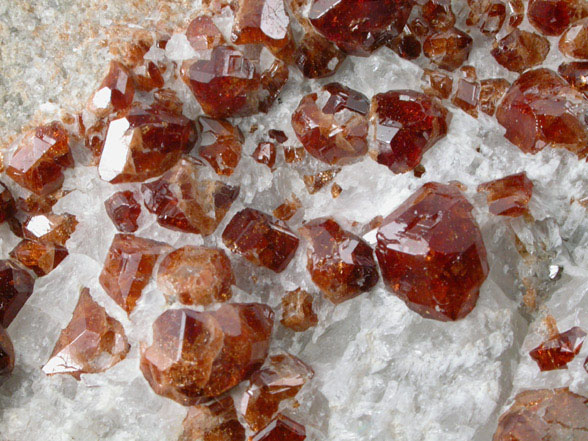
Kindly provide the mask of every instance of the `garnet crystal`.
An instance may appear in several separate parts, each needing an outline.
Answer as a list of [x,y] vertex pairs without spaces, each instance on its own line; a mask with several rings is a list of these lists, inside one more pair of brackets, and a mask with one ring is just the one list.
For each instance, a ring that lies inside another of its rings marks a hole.
[[439,67],[451,71],[456,69],[463,65],[469,56],[473,41],[469,35],[456,28],[451,29],[435,33],[428,36],[423,45],[423,51],[426,57]]
[[537,34],[516,29],[500,40],[495,42],[491,53],[498,63],[510,71],[521,73],[528,69],[541,64],[545,60],[550,49],[550,43],[546,38]]
[[573,58],[588,60],[588,18],[580,21],[571,26],[562,36],[559,42],[559,49],[563,54]]
[[528,204],[531,198],[533,190],[533,183],[528,178],[525,172],[508,176],[503,178],[485,183],[478,186],[478,192],[482,192],[486,193],[487,200],[489,207],[489,211],[493,214],[502,216],[515,217],[528,213]]
[[130,108],[134,98],[135,90],[133,79],[129,70],[122,64],[116,61],[111,61],[109,71],[98,89],[93,95],[89,103],[89,108],[97,115],[103,117],[111,113],[126,110]]
[[238,127],[231,125],[227,120],[217,120],[201,116],[198,120],[198,124],[200,139],[199,155],[207,161],[213,168],[217,174],[227,176],[231,175],[241,159],[241,152],[244,139],[242,132]]
[[316,326],[318,322],[317,316],[313,309],[313,297],[307,292],[301,289],[288,292],[283,296],[281,301],[282,307],[282,313],[281,324],[286,327],[291,329],[296,332],[303,332],[312,327]]
[[13,345],[11,340],[8,334],[4,328],[0,326],[0,385],[12,372],[14,368],[15,360],[15,354]]
[[246,438],[245,429],[238,420],[233,400],[230,396],[228,396],[217,400],[217,398],[206,404],[190,407],[183,423],[183,432],[178,441],[192,441],[196,440],[209,441],[245,441]]
[[548,371],[558,369],[567,369],[567,364],[574,359],[576,355],[580,352],[586,334],[580,327],[573,327],[567,331],[556,335],[543,343],[529,353],[530,357],[537,363],[541,371]]
[[304,441],[306,438],[306,434],[305,427],[291,419],[279,413],[278,416],[268,424],[265,428],[249,438],[249,441]]
[[105,208],[108,215],[117,229],[119,231],[129,233],[135,232],[138,228],[138,224],[137,221],[141,213],[141,207],[137,201],[132,191],[127,190],[115,193],[105,201]]
[[0,327],[7,328],[11,323],[30,296],[32,295],[35,281],[28,271],[9,260],[0,260]]
[[39,277],[45,276],[55,269],[68,255],[68,251],[64,246],[25,239],[18,244],[10,253],[11,257],[18,261],[24,266],[32,270]]

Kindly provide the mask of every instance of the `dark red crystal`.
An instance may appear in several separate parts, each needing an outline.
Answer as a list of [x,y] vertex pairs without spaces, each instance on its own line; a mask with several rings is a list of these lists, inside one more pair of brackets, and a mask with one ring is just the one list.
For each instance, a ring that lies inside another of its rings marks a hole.
[[448,30],[437,32],[428,36],[423,45],[423,51],[426,57],[430,59],[434,64],[443,69],[452,71],[463,65],[468,58],[472,47],[473,40],[469,35],[456,28],[452,28]]
[[141,206],[137,201],[133,192],[128,190],[115,193],[104,202],[106,211],[118,231],[129,233],[135,232],[138,228],[138,223],[137,221],[141,213]]
[[580,352],[586,334],[580,327],[573,327],[567,331],[556,335],[529,352],[530,357],[536,362],[541,371],[548,371],[558,369],[567,369],[567,364],[574,359],[576,355]]
[[489,211],[493,214],[502,216],[515,217],[528,213],[528,204],[532,196],[533,188],[533,183],[528,178],[525,172],[508,176],[503,178],[485,183],[478,186],[478,192],[482,192],[486,193],[487,200],[489,207]]
[[11,323],[33,292],[35,281],[29,272],[10,260],[0,260],[0,327],[7,328]]
[[251,437],[249,437],[249,441],[304,441],[306,438],[306,432],[304,426],[281,414],[277,414],[279,415],[273,420],[263,429]]
[[13,345],[11,340],[8,334],[4,328],[0,326],[0,386],[4,381],[12,372],[14,368],[15,362],[15,354]]
[[536,66],[542,64],[550,50],[550,43],[546,38],[537,34],[517,29],[516,29],[500,40],[495,42],[491,51],[492,55],[500,65],[511,71],[520,73],[528,69]]
[[217,120],[206,117],[200,117],[198,120],[198,125],[200,137],[199,146],[199,155],[207,161],[213,168],[217,174],[225,176],[230,176],[238,164],[241,158],[241,152],[244,139],[242,132],[237,126],[233,126],[227,120]]

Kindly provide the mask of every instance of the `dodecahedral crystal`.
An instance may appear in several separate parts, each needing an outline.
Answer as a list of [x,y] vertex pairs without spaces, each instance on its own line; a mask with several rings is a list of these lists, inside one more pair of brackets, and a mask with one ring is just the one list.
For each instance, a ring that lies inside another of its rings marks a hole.
[[295,52],[295,63],[306,78],[316,79],[328,77],[335,74],[346,57],[334,44],[321,35],[315,32],[309,31],[304,36]]
[[270,109],[288,80],[289,76],[289,72],[288,65],[282,61],[278,60],[274,60],[270,67],[262,73],[259,95],[259,111],[267,113]]
[[550,49],[550,43],[546,38],[537,34],[517,29],[516,29],[500,40],[495,42],[491,51],[492,55],[500,65],[511,71],[520,73],[528,69],[541,64],[545,59]]
[[422,17],[431,29],[444,31],[453,27],[455,23],[456,18],[452,10],[451,0],[427,0],[421,8]]
[[190,44],[195,50],[200,51],[211,49],[224,43],[224,38],[210,16],[203,15],[196,18],[190,22],[186,32],[186,36]]
[[480,83],[479,106],[481,111],[491,116],[495,115],[496,108],[498,104],[510,87],[510,83],[506,80],[501,78],[484,79]]
[[68,255],[67,249],[61,245],[25,239],[18,244],[10,253],[10,256],[34,272],[39,277],[45,276],[55,269]]
[[268,142],[263,142],[258,144],[258,145],[252,156],[255,161],[259,163],[268,166],[271,170],[274,167],[276,159],[276,147],[274,143]]
[[283,271],[294,257],[300,241],[285,223],[269,215],[254,209],[247,208],[235,214],[225,229],[222,235],[223,242],[228,249],[235,253],[239,254],[256,265],[265,267],[278,273]]
[[561,37],[559,43],[559,48],[562,53],[573,58],[588,60],[588,18],[585,19],[573,24]]
[[8,327],[31,295],[32,295],[35,281],[29,272],[10,260],[0,260],[0,326],[4,328]]
[[104,202],[106,211],[118,231],[129,233],[135,232],[138,228],[138,223],[137,221],[141,213],[141,207],[132,191],[128,190],[115,193]]
[[153,344],[142,350],[140,367],[145,377],[155,392],[172,399],[184,405],[192,405],[220,395],[251,376],[263,363],[267,355],[273,323],[273,312],[269,306],[255,303],[249,304],[225,304],[215,311],[199,312],[188,309],[176,309],[168,310],[158,317],[153,326]]
[[45,243],[61,245],[64,246],[77,227],[78,222],[75,216],[67,213],[60,214],[49,213],[45,214],[41,214],[28,218],[23,224],[22,230],[24,238]]
[[465,317],[475,307],[479,294],[479,290],[489,271],[482,235],[471,212],[473,208],[456,186],[428,182],[386,218],[378,230],[376,252],[383,278],[388,289],[404,300],[408,307],[425,317],[443,321],[455,320]]
[[121,63],[113,60],[110,63],[109,71],[103,80],[100,86],[90,99],[89,104],[89,108],[96,114],[102,117],[115,112],[126,110],[130,108],[135,94],[135,85],[130,71]]
[[195,304],[202,305],[207,305],[213,302],[225,302],[231,298],[231,287],[235,282],[230,260],[223,251],[219,249],[194,246],[185,246],[167,254],[160,264],[157,276],[158,287],[169,297],[176,298],[182,303],[189,305]]
[[422,90],[427,94],[442,99],[446,99],[450,97],[453,86],[453,80],[447,73],[437,70],[424,69],[423,79],[429,85]]
[[0,326],[0,386],[6,378],[11,374],[14,368],[15,362],[15,354],[13,345],[11,340],[8,334],[4,328]]
[[423,45],[423,51],[426,57],[439,67],[451,71],[455,70],[465,63],[469,56],[473,41],[469,35],[456,28],[452,28],[448,30],[437,32],[428,36]]
[[306,432],[304,426],[281,414],[277,414],[279,415],[273,420],[263,429],[251,437],[249,437],[249,441],[304,441],[306,438]]
[[42,369],[47,375],[60,374],[69,374],[79,380],[82,374],[103,372],[116,364],[125,358],[130,348],[122,324],[108,315],[103,307],[98,304],[92,299],[89,289],[85,288],[81,293],[79,300],[74,310],[72,319],[62,331],[50,358]]
[[584,17],[588,15],[588,7],[584,2],[575,0],[530,0],[528,4],[528,18],[530,23],[537,29],[545,35],[553,36],[562,34],[576,19]]
[[178,441],[192,441],[196,440],[209,441],[245,441],[246,437],[245,429],[238,420],[233,400],[230,396],[219,399],[214,399],[209,403],[190,407],[186,416],[183,422],[183,431]]
[[242,132],[238,127],[231,125],[227,120],[217,120],[201,116],[198,120],[198,126],[200,135],[199,148],[199,155],[207,161],[219,175],[230,176],[238,164],[241,158],[241,152],[244,139]]
[[586,334],[580,327],[573,327],[567,331],[556,335],[532,350],[529,354],[539,367],[541,371],[548,371],[558,369],[567,369],[567,364],[574,359],[576,355],[580,352]]
[[297,195],[292,194],[290,199],[286,200],[284,203],[279,206],[272,212],[273,216],[282,221],[287,221],[291,219],[298,211],[302,206],[302,202],[295,196]]
[[487,200],[489,207],[489,211],[493,214],[502,216],[515,217],[528,213],[528,204],[532,196],[533,188],[533,183],[528,178],[525,172],[508,176],[503,178],[485,183],[478,186],[478,192],[482,192],[486,193]]
[[588,98],[588,61],[584,61],[580,62],[573,62],[561,64],[558,69],[558,73],[573,87],[577,90],[584,93]]
[[282,313],[281,324],[286,327],[298,332],[303,332],[312,327],[316,326],[318,322],[317,316],[313,309],[313,296],[302,289],[286,292],[281,301],[282,307]]
[[332,218],[321,218],[305,223],[300,230],[301,234],[308,240],[309,244],[307,255],[307,268],[314,283],[318,286],[328,299],[337,304],[355,297],[375,286],[379,279],[377,265],[373,256],[373,250],[363,239],[343,229]]

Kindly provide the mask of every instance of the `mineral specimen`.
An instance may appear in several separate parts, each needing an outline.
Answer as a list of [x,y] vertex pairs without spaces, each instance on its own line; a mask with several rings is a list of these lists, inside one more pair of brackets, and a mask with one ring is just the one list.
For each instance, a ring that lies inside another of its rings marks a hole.
[[163,243],[135,236],[131,234],[116,234],[107,255],[102,272],[99,278],[100,283],[108,295],[130,315],[141,295],[144,288],[150,280],[154,266],[159,256],[167,251],[169,247]]
[[471,212],[473,208],[456,186],[436,183],[426,183],[386,218],[378,230],[376,253],[384,281],[388,289],[401,298],[409,308],[428,318],[444,321],[455,320],[465,317],[475,307],[479,294],[479,290],[489,271],[485,248],[480,231]]
[[290,199],[286,201],[275,209],[272,214],[278,219],[283,221],[287,221],[291,219],[297,212],[302,206],[301,201],[295,196],[297,195],[292,194]]
[[141,356],[141,371],[155,392],[172,399],[184,405],[193,405],[218,396],[252,375],[263,363],[267,355],[273,323],[273,312],[269,306],[253,303],[251,304],[225,304],[215,311],[202,312],[186,309],[174,309],[165,311],[153,324],[153,342],[151,346],[143,348]]
[[192,441],[196,440],[209,441],[245,441],[246,437],[245,429],[238,420],[233,400],[230,396],[213,400],[207,404],[190,407],[183,423],[183,432],[177,441]]
[[263,142],[258,144],[258,145],[252,156],[255,161],[259,163],[268,166],[271,170],[274,167],[276,159],[276,147],[274,143],[268,142]]
[[11,340],[8,334],[3,327],[0,327],[0,386],[4,381],[12,372],[14,368],[15,362],[15,357],[14,348]]
[[105,201],[105,208],[108,215],[117,229],[119,231],[127,233],[135,232],[138,228],[138,223],[137,221],[141,213],[141,207],[132,191],[128,190],[124,191],[120,191],[115,193]]
[[401,35],[390,41],[387,45],[389,47],[397,53],[401,57],[405,59],[411,60],[415,59],[419,57],[421,53],[421,44],[418,38],[414,34],[405,31]]
[[561,37],[559,43],[559,50],[564,54],[570,57],[580,59],[588,60],[588,18],[585,19],[573,24]]
[[456,91],[452,100],[452,103],[463,110],[467,113],[476,118],[478,117],[478,110],[481,87],[479,82],[474,79],[473,80],[466,78],[461,78],[458,82]]
[[0,327],[7,328],[11,323],[31,295],[32,295],[35,281],[29,272],[10,260],[0,260]]
[[567,365],[580,351],[586,334],[580,327],[573,327],[567,331],[556,335],[543,343],[539,346],[532,350],[529,354],[539,367],[540,371],[548,371],[558,369],[567,369]]
[[311,31],[306,33],[298,46],[294,55],[296,65],[306,78],[315,79],[328,77],[334,75],[337,71],[346,57],[336,46],[321,35],[315,32]]
[[210,16],[202,15],[191,21],[186,32],[186,36],[190,44],[195,50],[200,51],[211,49],[224,43],[224,38]]
[[370,106],[369,99],[360,93],[336,83],[330,83],[322,88],[320,92],[307,95],[302,98],[298,107],[292,116],[292,125],[299,140],[310,154],[320,160],[329,164],[348,164],[356,161],[366,154],[368,149],[367,137],[369,126],[367,116]]
[[69,136],[62,124],[58,122],[53,122],[49,124],[41,126],[26,133],[18,145],[16,150],[7,165],[6,172],[16,183],[36,194],[44,196],[57,190],[62,186],[64,179],[63,170],[74,166],[73,158],[69,146]]
[[9,189],[0,181],[0,223],[2,223],[9,219],[14,215],[16,208],[15,201]]
[[254,373],[250,379],[249,384],[241,400],[240,409],[248,426],[253,430],[257,431],[265,427],[277,413],[281,402],[295,397],[303,386],[315,375],[312,369],[299,359],[291,354],[285,353],[271,356],[266,366]]
[[281,324],[286,327],[298,332],[303,332],[312,327],[316,326],[318,322],[317,316],[313,309],[313,297],[307,292],[301,289],[297,289],[286,293],[282,298],[281,302],[282,306],[282,313]]
[[545,35],[554,36],[562,34],[575,19],[588,15],[588,8],[584,5],[582,1],[570,0],[530,0],[528,6],[528,18],[530,23],[537,29]]
[[131,107],[135,93],[135,87],[131,72],[122,63],[112,60],[110,64],[109,70],[98,89],[93,95],[89,102],[89,108],[98,116],[103,117],[111,113],[127,110]]
[[503,178],[485,183],[478,186],[478,192],[482,192],[486,193],[489,210],[492,214],[510,217],[517,217],[528,213],[528,204],[531,198],[533,190],[533,183],[528,178],[525,172],[508,176]]
[[196,234],[209,235],[215,231],[239,193],[239,188],[229,186],[219,181],[215,181],[198,179],[199,165],[195,160],[189,157],[184,157],[170,170],[157,180],[141,186],[146,209],[157,216],[157,222],[162,226],[174,230]]
[[510,87],[510,83],[504,79],[500,78],[486,79],[480,82],[479,107],[481,111],[491,116],[495,114],[497,105]]
[[583,62],[573,62],[561,64],[558,69],[558,73],[573,87],[579,91],[582,92],[588,97],[588,61]]
[[423,79],[429,85],[423,89],[426,94],[439,98],[446,99],[450,97],[453,86],[453,79],[447,74],[437,70],[424,69]]
[[550,49],[550,43],[546,38],[537,34],[518,29],[517,28],[500,40],[495,42],[491,53],[498,63],[510,71],[521,73],[526,70],[541,64],[545,59]]
[[251,437],[249,437],[249,441],[304,441],[306,438],[306,434],[305,427],[289,418],[279,413],[278,416],[273,420],[263,429]]
[[138,90],[145,91],[150,91],[161,88],[166,84],[162,74],[165,72],[165,67],[157,64],[151,61],[135,67],[132,73]]
[[446,135],[449,122],[449,114],[445,108],[435,100],[423,94],[408,90],[400,90],[378,94],[373,97],[371,110],[372,120],[375,125],[375,136],[379,150],[377,156],[377,161],[386,166],[395,173],[403,173],[411,170],[419,164],[424,153],[428,150],[440,139]]
[[109,316],[104,309],[92,299],[89,289],[83,288],[79,300],[74,310],[72,320],[62,331],[49,360],[42,369],[47,375],[62,374],[68,374],[79,380],[82,374],[97,373],[105,371],[125,358],[130,348],[123,328],[120,322]]
[[375,286],[379,279],[378,271],[371,247],[361,238],[341,228],[337,222],[329,218],[319,218],[304,224],[300,231],[309,243],[307,254],[307,268],[313,281],[331,302],[338,304],[355,297]]
[[281,130],[272,129],[268,131],[268,133],[269,137],[279,143],[285,143],[288,139],[287,135]]
[[294,257],[300,241],[284,222],[276,219],[269,215],[255,209],[247,208],[235,214],[225,229],[222,235],[223,243],[229,250],[242,256],[256,265],[265,267],[278,273],[283,271]]
[[39,277],[45,276],[55,269],[68,255],[67,249],[63,246],[56,244],[40,242],[32,240],[24,239],[10,252],[10,256],[19,262],[24,266],[32,270]]
[[64,246],[77,227],[78,222],[75,216],[67,213],[61,214],[48,213],[42,214],[28,218],[23,224],[22,232],[25,238],[40,242],[60,245]]
[[238,127],[231,125],[227,120],[217,120],[206,117],[200,117],[198,120],[198,125],[200,137],[199,146],[199,155],[207,161],[219,175],[230,176],[238,164],[241,158],[241,152],[244,139],[242,132]]
[[451,0],[427,0],[421,8],[422,16],[425,21],[428,25],[430,29],[444,31],[452,28],[455,24],[456,18],[452,10]]
[[471,49],[473,40],[469,35],[456,28],[451,29],[434,33],[427,37],[423,45],[423,51],[426,57],[430,59],[434,64],[443,69],[452,71],[460,67],[468,59]]
[[303,161],[305,157],[305,149],[301,147],[295,147],[287,146],[283,148],[284,152],[284,156],[285,162],[289,164],[294,163],[298,163]]
[[263,72],[261,76],[261,82],[259,94],[259,111],[266,113],[268,113],[274,102],[278,97],[281,91],[287,82],[289,77],[289,70],[287,64],[279,60],[275,60],[268,69]]
[[319,191],[332,181],[341,170],[340,168],[335,168],[337,169],[332,169],[323,171],[313,175],[304,175],[303,178],[304,183],[309,194],[314,194]]
[[219,249],[193,246],[184,246],[166,255],[160,264],[157,276],[157,282],[160,290],[170,298],[176,298],[182,303],[188,305],[196,304],[201,305],[207,305],[214,302],[225,302],[231,298],[231,286],[235,284],[235,280],[229,259],[223,251]]

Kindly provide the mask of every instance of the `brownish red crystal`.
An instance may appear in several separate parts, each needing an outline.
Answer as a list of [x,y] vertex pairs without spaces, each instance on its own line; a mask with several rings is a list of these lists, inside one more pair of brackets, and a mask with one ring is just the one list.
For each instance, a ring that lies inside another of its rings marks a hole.
[[443,72],[436,70],[424,69],[423,78],[426,81],[428,85],[423,89],[426,94],[442,99],[446,99],[450,97],[453,86],[453,80],[450,76]]
[[330,301],[337,304],[355,297],[375,286],[379,279],[378,271],[371,247],[361,238],[341,228],[339,224],[330,218],[321,218],[305,223],[300,230],[301,234],[307,239],[309,246],[307,253],[307,268],[313,281]]
[[129,234],[117,234],[114,238],[108,252],[99,280],[101,285],[110,297],[129,314],[133,311],[141,295],[143,290],[150,280],[154,266],[160,255],[166,252],[170,248],[166,244],[152,240],[139,237]]
[[209,441],[245,441],[246,437],[245,429],[238,420],[233,400],[230,396],[218,399],[214,399],[209,403],[190,407],[183,423],[183,431],[178,440],[179,441],[192,441],[196,440]]
[[65,245],[67,241],[76,229],[78,222],[75,216],[67,213],[60,214],[48,213],[46,214],[41,214],[28,218],[23,224],[23,236],[28,239],[45,243],[61,245]]
[[141,206],[137,201],[133,192],[129,190],[121,191],[115,193],[104,202],[106,211],[118,231],[128,233],[135,232],[138,228],[138,219],[141,213]]
[[158,288],[167,296],[171,298],[176,298],[183,304],[190,305],[194,304],[201,305],[208,305],[214,302],[225,302],[231,298],[231,286],[235,284],[235,279],[233,274],[230,260],[222,250],[214,248],[210,248],[188,245],[173,251],[166,255],[159,266],[157,277]]
[[573,87],[577,90],[584,93],[588,98],[588,61],[584,61],[580,62],[573,62],[561,64],[558,69],[558,73]]
[[9,189],[0,181],[0,224],[11,218],[14,214],[16,210],[16,204],[14,199]]
[[263,429],[254,435],[249,437],[249,441],[304,441],[306,438],[306,431],[304,426],[281,414],[277,414],[279,415],[273,420]]
[[294,257],[300,241],[284,222],[258,210],[247,208],[235,214],[223,232],[222,239],[225,246],[231,251],[242,256],[256,265],[262,266],[278,273],[283,271]]
[[8,334],[4,328],[0,326],[0,386],[4,381],[12,372],[14,368],[15,362],[15,354],[13,345],[11,340]]
[[247,424],[252,430],[257,431],[265,427],[277,413],[280,405],[283,401],[294,398],[300,390],[314,375],[312,369],[295,356],[287,353],[270,356],[266,366],[254,373],[249,380],[249,384],[241,400],[240,410]]
[[209,235],[215,231],[239,193],[239,188],[229,186],[219,181],[199,179],[199,163],[190,157],[184,157],[170,170],[157,180],[141,186],[146,209],[157,216],[157,222],[162,226],[174,230],[196,234]]
[[0,260],[0,327],[7,328],[11,323],[33,292],[35,281],[29,272],[10,260]]
[[143,348],[141,356],[141,371],[155,392],[172,399],[184,405],[193,405],[221,395],[252,375],[263,363],[267,355],[273,323],[273,312],[269,306],[255,303],[249,304],[236,304],[223,304],[217,311],[199,312],[188,309],[174,309],[165,311],[153,324],[153,342],[151,346]]
[[528,178],[525,172],[523,172],[478,185],[478,192],[482,192],[486,193],[489,210],[492,214],[510,217],[517,217],[528,213],[528,204],[532,196],[533,188],[533,183]]
[[500,40],[495,42],[491,51],[492,55],[500,65],[511,71],[521,73],[526,70],[536,66],[542,64],[550,50],[550,43],[546,38],[537,34],[518,29],[517,28]]
[[266,113],[268,112],[286,84],[289,77],[289,69],[287,64],[280,60],[276,59],[267,70],[264,71],[261,76],[261,87],[259,93],[259,111]]
[[457,88],[452,100],[452,103],[466,112],[475,118],[478,118],[478,109],[481,89],[480,84],[475,78],[471,79],[467,77],[463,78],[460,78],[457,84]]
[[114,60],[110,62],[109,70],[98,89],[94,93],[89,102],[89,108],[98,116],[103,117],[111,113],[122,111],[130,108],[135,94],[135,86],[131,72],[121,63]]
[[576,19],[588,16],[588,6],[581,1],[573,0],[529,0],[527,13],[529,21],[533,26],[545,35],[552,36],[561,35]]
[[489,271],[482,235],[472,213],[473,207],[456,186],[431,182],[424,185],[387,217],[378,230],[376,253],[384,281],[388,289],[404,300],[408,307],[425,317],[443,321],[455,320],[465,317],[475,307],[479,294],[479,290]]
[[98,304],[92,299],[89,289],[85,288],[82,291],[70,322],[62,331],[51,355],[43,370],[47,375],[62,374],[69,374],[79,380],[81,374],[98,373],[107,370],[125,358],[130,348],[122,324],[108,315],[103,307]]
[[263,142],[259,143],[256,149],[253,154],[253,158],[257,163],[263,164],[267,166],[271,169],[274,167],[277,153],[275,144],[270,142]]
[[302,202],[295,196],[297,195],[292,194],[290,199],[286,200],[284,203],[279,206],[272,212],[273,216],[282,221],[287,221],[291,219],[298,211],[302,206]]
[[400,90],[378,94],[373,97],[371,110],[372,114],[372,120],[375,125],[375,136],[378,148],[377,161],[386,166],[395,173],[403,173],[411,170],[419,164],[424,153],[428,150],[440,139],[446,135],[449,122],[449,113],[440,103],[428,96],[411,90]]
[[470,53],[473,41],[469,35],[456,28],[450,29],[434,33],[428,36],[423,44],[423,51],[426,57],[430,59],[434,64],[443,69],[453,71],[463,65],[468,58]]
[[190,22],[186,32],[186,36],[190,44],[195,50],[200,51],[211,49],[224,43],[225,42],[224,38],[210,16],[203,15],[197,17]]
[[443,31],[452,28],[455,24],[456,18],[452,10],[451,0],[428,0],[422,5],[421,10],[422,17],[428,25],[430,29]]
[[334,180],[336,176],[341,170],[339,167],[334,169],[327,170],[311,175],[304,175],[303,178],[306,188],[309,194],[314,194],[319,191]]
[[479,108],[481,111],[491,116],[495,114],[497,106],[510,87],[510,83],[506,80],[501,78],[494,78],[490,79],[487,79],[480,81]]
[[[561,53],[572,58],[588,60],[588,18],[587,18],[573,24],[561,37],[559,41],[559,49]],[[588,5],[586,7],[588,11]]]
[[57,190],[62,186],[64,179],[63,170],[74,166],[73,158],[69,146],[69,136],[62,124],[58,122],[49,123],[26,133],[7,164],[6,174],[21,186],[38,195],[47,195]]
[[548,371],[558,369],[567,369],[567,364],[574,359],[576,355],[580,352],[586,334],[580,327],[574,327],[566,331],[554,336],[529,352],[530,357],[536,362],[541,371]]
[[10,256],[35,273],[39,277],[45,276],[55,269],[68,255],[67,249],[63,246],[56,244],[25,239],[18,244],[10,253]]
[[368,149],[367,137],[369,126],[367,116],[370,105],[369,100],[363,94],[343,86],[338,83],[330,83],[322,88],[320,92],[307,95],[302,100],[292,116],[292,125],[299,140],[310,154],[320,160],[329,164],[348,164],[356,161],[367,153]]
[[296,65],[306,78],[315,79],[328,77],[334,75],[337,71],[346,57],[344,53],[337,48],[338,47],[321,35],[313,31],[305,32],[304,37],[299,43],[294,56]]
[[313,309],[313,298],[311,294],[301,289],[287,292],[282,298],[281,302],[282,306],[282,313],[281,324],[286,327],[296,332],[303,332],[312,327],[316,326],[318,322],[317,316]]
[[198,120],[198,125],[200,137],[199,146],[199,155],[207,161],[213,168],[217,174],[225,176],[230,176],[238,164],[241,158],[242,145],[245,140],[241,131],[238,127],[231,125],[227,120],[217,120],[206,117],[200,117]]

